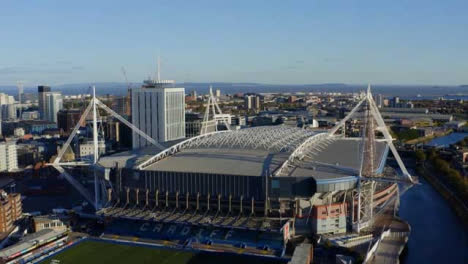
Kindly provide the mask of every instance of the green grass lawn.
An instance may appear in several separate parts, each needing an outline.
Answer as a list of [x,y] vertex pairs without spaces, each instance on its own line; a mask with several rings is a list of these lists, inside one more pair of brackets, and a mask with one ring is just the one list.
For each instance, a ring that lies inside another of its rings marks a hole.
[[[133,263],[147,263],[170,264],[174,263],[201,264],[214,263],[218,264],[256,263],[268,263],[261,259],[242,256],[235,256],[229,255],[227,256],[215,255],[204,253],[195,253],[184,251],[179,251],[144,247],[116,244],[94,241],[85,241],[64,251],[42,262],[47,264],[58,259],[60,264],[79,264],[83,263],[90,264],[97,263],[95,264],[110,263],[114,264]],[[282,263],[280,262],[267,262],[270,263]]]

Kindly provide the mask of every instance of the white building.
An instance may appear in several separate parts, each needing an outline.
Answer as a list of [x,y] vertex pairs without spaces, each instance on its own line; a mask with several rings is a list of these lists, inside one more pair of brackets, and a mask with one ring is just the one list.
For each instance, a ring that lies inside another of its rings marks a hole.
[[17,137],[23,137],[25,134],[25,132],[24,128],[20,127],[16,128],[14,130],[14,136]]
[[[79,144],[79,153],[81,158],[89,159],[92,160],[94,155],[94,141],[88,141]],[[100,156],[106,153],[106,145],[104,140],[99,140],[98,143],[98,148],[99,156]]]
[[[175,82],[171,80],[146,80],[141,88],[136,88],[131,90],[132,98],[132,123],[142,131],[154,139],[159,142],[165,142],[185,138],[185,88],[175,88]],[[133,132],[132,144],[134,149],[152,145],[145,138]]]
[[2,120],[12,120],[17,118],[16,113],[16,107],[14,97],[6,94],[4,93],[0,93],[0,107]]
[[57,123],[57,112],[63,108],[63,101],[61,93],[57,92],[49,92],[45,93],[45,112],[44,119],[49,121],[52,122]]
[[383,96],[382,94],[378,94],[377,96],[376,94],[376,103],[378,108],[382,108],[384,106],[383,101]]
[[34,120],[39,119],[39,112],[37,111],[25,111],[27,112],[22,112],[21,119],[24,120]]
[[249,110],[250,109],[260,109],[260,97],[255,95],[247,95],[249,96],[245,96],[244,100],[245,106],[245,108]]
[[219,124],[224,124],[224,122],[227,122],[229,125],[232,124],[232,118],[231,114],[215,114],[214,116],[214,120],[216,120],[216,123]]
[[219,98],[221,95],[221,93],[220,89],[216,89],[215,96]]
[[0,105],[4,105],[13,104],[15,103],[14,97],[4,93],[0,93]]
[[18,164],[17,153],[16,142],[14,141],[8,141],[6,142],[0,142],[0,171],[12,171],[18,169]]
[[5,105],[1,105],[1,110],[2,114],[1,115],[3,120],[15,120],[17,117],[17,109],[15,104],[3,104]]

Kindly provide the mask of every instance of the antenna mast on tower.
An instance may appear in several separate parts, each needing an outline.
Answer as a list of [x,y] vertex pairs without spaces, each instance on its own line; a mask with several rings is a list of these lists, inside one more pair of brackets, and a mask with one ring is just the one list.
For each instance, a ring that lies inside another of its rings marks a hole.
[[161,81],[160,74],[161,65],[160,60],[160,55],[158,55],[157,66],[157,79],[158,83]]

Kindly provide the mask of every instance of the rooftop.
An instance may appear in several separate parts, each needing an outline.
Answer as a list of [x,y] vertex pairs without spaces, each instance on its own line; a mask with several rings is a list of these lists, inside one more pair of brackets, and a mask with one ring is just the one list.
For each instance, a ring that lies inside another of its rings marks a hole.
[[[100,157],[98,164],[106,168],[114,168],[117,164],[119,168],[125,167],[130,168],[146,160],[152,156],[164,150],[156,146],[149,146],[149,147],[121,152]],[[176,141],[166,142],[160,142],[161,145],[165,147],[169,147],[181,141],[176,139]]]
[[[320,137],[307,148],[304,158],[299,162],[294,162],[294,168],[289,171],[286,176],[304,177],[311,176],[317,179],[332,179],[357,175],[361,165],[359,152],[361,143],[361,138],[345,138],[335,137],[331,139],[327,138],[324,134],[302,129],[283,126],[268,126],[251,128],[235,131],[218,132],[200,139],[195,139],[171,155],[164,157],[144,168],[149,171],[165,171],[189,173],[199,173],[222,174],[249,176],[259,176],[277,171],[304,142],[320,134],[324,135]],[[376,164],[381,164],[387,150],[385,142],[376,142]]]
[[44,229],[21,238],[19,242],[4,249],[0,250],[0,258],[7,258],[17,253],[21,253],[21,252],[25,253],[34,246],[55,237],[62,235],[66,231],[57,231],[50,229]]
[[39,216],[33,217],[35,223],[47,223],[54,220],[59,220],[64,221],[68,219],[69,218],[65,216],[53,215],[43,215]]

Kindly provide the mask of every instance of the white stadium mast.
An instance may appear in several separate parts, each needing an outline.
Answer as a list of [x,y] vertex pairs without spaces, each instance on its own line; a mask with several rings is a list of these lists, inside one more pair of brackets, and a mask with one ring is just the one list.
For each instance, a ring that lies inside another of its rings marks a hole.
[[397,161],[398,165],[402,172],[404,178],[409,182],[414,183],[414,181],[412,177],[406,168],[404,164],[393,143],[393,139],[389,132],[387,127],[378,109],[372,96],[370,83],[369,85],[365,97],[361,99],[355,107],[351,111],[351,112],[329,131],[329,137],[333,137],[336,132],[341,128],[344,128],[346,122],[352,118],[357,116],[358,110],[362,110],[362,106],[367,106],[367,111],[369,111],[369,118],[373,118],[372,122],[376,122],[377,126],[372,129],[378,131],[382,133],[384,137],[384,141],[387,145]]
[[[98,136],[97,121],[98,109],[100,108],[126,125],[138,134],[143,137],[152,144],[162,149],[166,149],[162,145],[139,129],[131,123],[104,104],[96,96],[94,85],[92,88],[93,92],[92,91],[93,96],[89,104],[82,115],[65,143],[59,151],[57,156],[53,162],[49,164],[58,170],[64,178],[70,182],[95,208],[97,211],[101,206],[98,194],[99,186],[99,182],[95,173],[95,195],[94,200],[88,190],[69,174],[62,166],[84,166],[97,165],[99,158]],[[93,128],[93,161],[91,162],[84,161],[74,162],[61,162],[62,157],[70,145],[71,142],[77,133],[82,124],[86,119],[90,112],[92,111],[93,122],[92,120]]]
[[[224,124],[226,126],[227,130],[231,130],[230,125],[227,120],[225,114],[224,116],[218,104],[218,98],[214,95],[212,90],[212,86],[210,84],[209,91],[208,100],[206,104],[204,117],[203,119],[202,126],[200,131],[200,135],[203,135],[208,133],[211,132],[209,129],[210,124],[215,126],[215,132],[217,129],[217,117],[219,116]],[[211,115],[213,119],[213,120],[209,121]]]
[[[373,195],[375,188],[377,182],[387,182],[413,184],[417,182],[409,173],[404,164],[393,143],[393,139],[390,134],[376,105],[371,92],[371,85],[369,84],[365,95],[351,111],[351,112],[329,131],[328,136],[331,138],[336,137],[335,134],[339,129],[345,129],[346,122],[354,118],[362,118],[363,123],[361,152],[361,166],[358,177],[356,196],[352,198],[357,204],[357,212],[355,222],[353,222],[353,228],[358,232],[363,228],[367,227],[373,218]],[[375,159],[375,143],[377,140],[385,142],[392,153],[403,175],[397,178],[391,178],[376,174]],[[382,139],[375,139],[375,132],[381,132],[384,138]],[[352,208],[354,214],[354,204]]]

